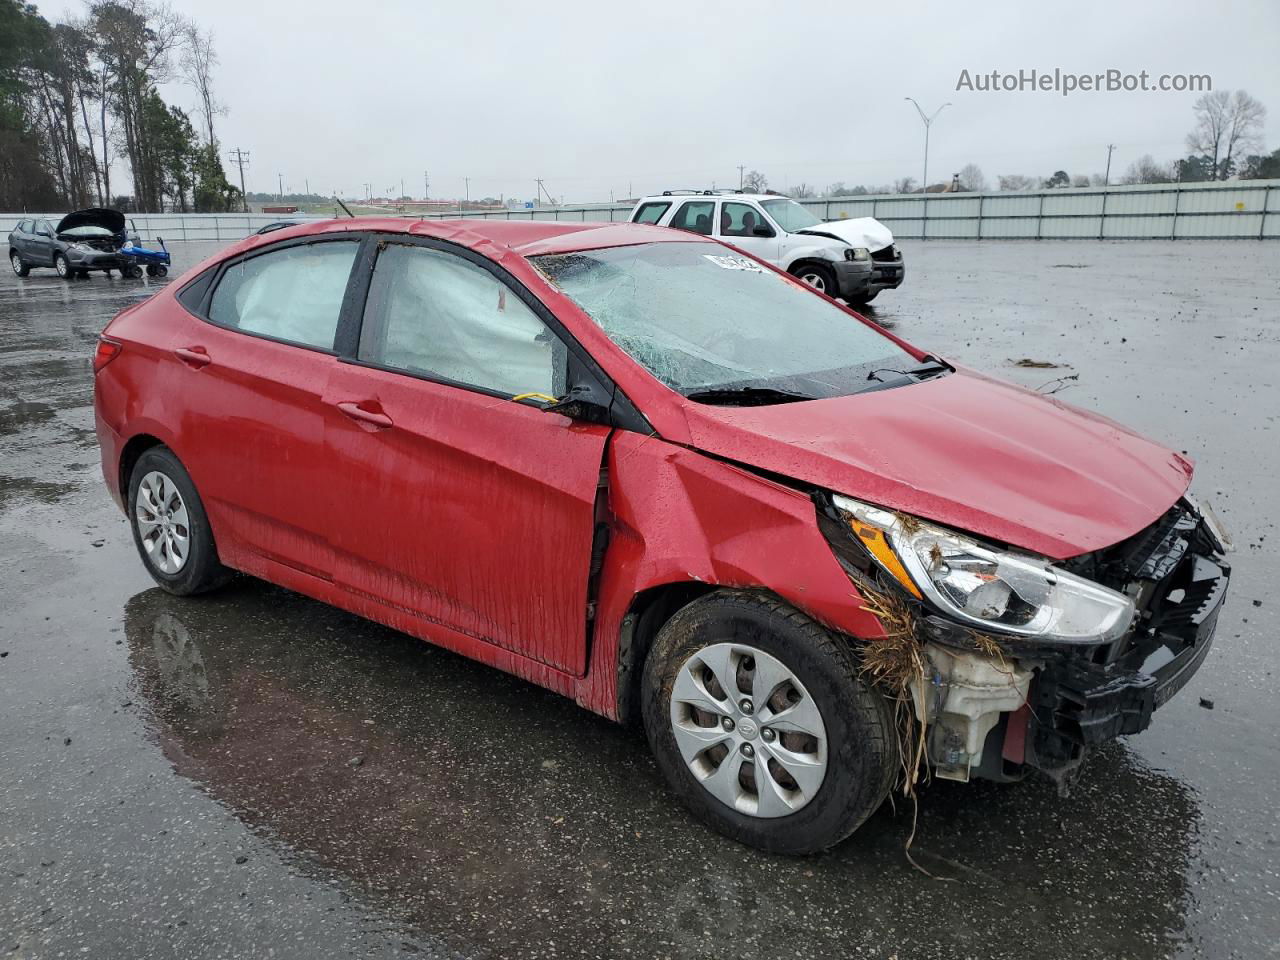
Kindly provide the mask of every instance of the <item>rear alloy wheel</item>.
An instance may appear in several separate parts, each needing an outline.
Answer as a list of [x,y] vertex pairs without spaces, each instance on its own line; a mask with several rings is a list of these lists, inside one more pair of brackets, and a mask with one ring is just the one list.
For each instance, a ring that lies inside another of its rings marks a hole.
[[11,254],[11,264],[14,274],[19,277],[27,277],[30,272],[30,267],[24,263],[21,257],[16,251]]
[[159,445],[144,452],[133,468],[129,484],[129,516],[136,546],[148,570],[159,585],[171,594],[184,595],[202,592],[220,586],[232,573],[219,561],[210,526],[201,501],[186,470],[170,450]]
[[646,732],[662,773],[692,811],[718,831],[747,844],[775,852],[799,854],[821,851],[843,840],[879,807],[889,791],[896,766],[896,743],[891,712],[885,699],[861,680],[850,645],[785,603],[757,593],[719,590],[680,609],[660,631],[646,661],[642,699]]
[[57,274],[60,278],[69,280],[73,277],[74,273],[66,256],[59,252],[54,254],[54,267]]
[[793,274],[802,282],[827,295],[834,298],[837,294],[835,275],[831,269],[819,264],[807,264],[797,268]]

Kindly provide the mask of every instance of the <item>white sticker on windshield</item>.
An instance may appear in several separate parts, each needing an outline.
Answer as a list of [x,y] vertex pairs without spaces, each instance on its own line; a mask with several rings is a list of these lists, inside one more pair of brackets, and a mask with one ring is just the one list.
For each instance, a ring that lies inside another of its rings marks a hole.
[[708,254],[703,257],[721,268],[732,270],[739,270],[764,273],[764,269],[760,264],[745,258],[729,256]]

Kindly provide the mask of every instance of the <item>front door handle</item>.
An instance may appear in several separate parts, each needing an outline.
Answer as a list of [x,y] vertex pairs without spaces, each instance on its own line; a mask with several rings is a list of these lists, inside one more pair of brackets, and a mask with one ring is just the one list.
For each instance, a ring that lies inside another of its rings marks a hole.
[[204,347],[198,346],[184,348],[178,348],[174,350],[175,355],[186,364],[194,368],[202,368],[210,363],[211,359]]
[[[358,402],[343,401],[336,403],[337,408],[344,414],[350,418],[380,428],[388,428],[393,426],[393,420],[383,412],[364,409]],[[365,403],[372,403],[370,400]]]

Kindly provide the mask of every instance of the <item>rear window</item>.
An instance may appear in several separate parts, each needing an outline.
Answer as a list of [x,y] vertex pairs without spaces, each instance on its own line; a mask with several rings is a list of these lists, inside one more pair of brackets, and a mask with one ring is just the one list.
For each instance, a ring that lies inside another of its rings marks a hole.
[[714,210],[714,201],[691,201],[685,203],[676,213],[669,225],[674,228],[686,230],[705,235],[710,235],[712,231],[712,218]]
[[632,222],[652,224],[656,224],[670,207],[670,202],[649,202],[642,205],[636,213]]

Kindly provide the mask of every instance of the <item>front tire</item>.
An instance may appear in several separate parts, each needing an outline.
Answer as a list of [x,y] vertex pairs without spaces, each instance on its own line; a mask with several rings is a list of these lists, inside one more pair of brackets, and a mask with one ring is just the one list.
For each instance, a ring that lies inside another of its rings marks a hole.
[[10,259],[12,268],[15,275],[21,278],[27,277],[30,273],[30,268],[22,259],[20,255],[16,251],[11,253]]
[[65,280],[73,279],[74,273],[66,256],[59,252],[54,254],[54,267],[56,272],[59,277]]
[[169,593],[182,596],[208,591],[226,583],[232,572],[220,563],[210,525],[201,500],[188,473],[175,455],[167,447],[157,446],[144,451],[134,466],[129,479],[128,513],[136,546],[146,568],[159,585]]
[[660,770],[693,814],[726,836],[773,853],[806,854],[827,849],[849,836],[880,806],[891,788],[897,761],[894,721],[886,699],[860,679],[857,660],[848,645],[794,608],[762,594],[721,590],[680,609],[660,630],[646,661],[641,698],[646,732]]
[[834,272],[823,264],[804,264],[793,269],[793,273],[800,281],[833,298],[838,295],[836,279]]

